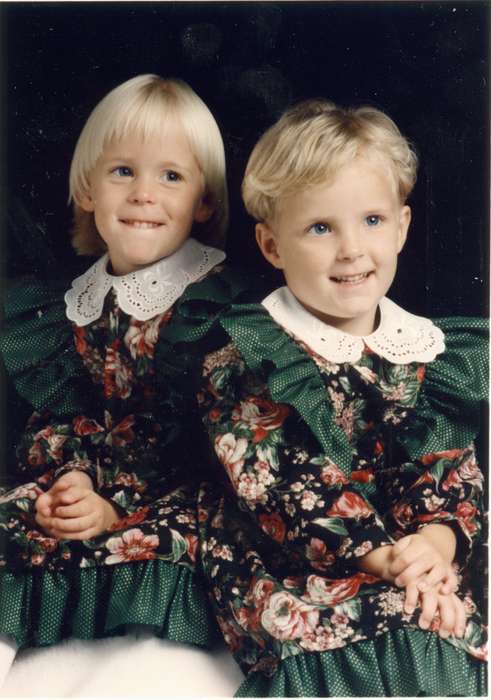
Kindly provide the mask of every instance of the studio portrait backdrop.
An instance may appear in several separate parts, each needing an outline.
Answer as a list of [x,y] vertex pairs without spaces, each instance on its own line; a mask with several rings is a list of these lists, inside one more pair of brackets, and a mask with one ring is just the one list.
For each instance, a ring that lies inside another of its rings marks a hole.
[[[218,120],[225,141],[231,209],[227,247],[228,259],[270,279],[273,288],[280,280],[261,258],[254,239],[254,223],[241,204],[240,185],[248,155],[260,135],[292,102],[311,97],[324,97],[344,105],[370,104],[387,112],[415,146],[420,158],[419,179],[410,200],[414,216],[391,297],[414,313],[426,315],[487,314],[489,180],[488,175],[488,68],[489,6],[486,1],[429,2],[187,2],[1,3],[0,10],[2,41],[2,166],[1,279],[3,287],[23,274],[67,277],[67,283],[91,262],[76,257],[70,245],[71,211],[67,205],[69,164],[78,135],[93,106],[114,86],[142,72],[184,79],[200,95]],[[3,415],[13,416],[12,401],[8,390],[3,392]]]

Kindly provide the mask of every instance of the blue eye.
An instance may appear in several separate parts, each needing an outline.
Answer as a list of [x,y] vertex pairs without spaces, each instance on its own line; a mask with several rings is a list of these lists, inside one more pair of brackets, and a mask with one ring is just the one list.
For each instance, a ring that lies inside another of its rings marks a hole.
[[369,215],[371,216],[367,216],[365,220],[368,226],[376,226],[381,223],[381,217],[378,215]]
[[167,170],[163,175],[163,179],[164,179],[169,182],[178,182],[182,180],[182,176],[178,173],[175,171],[171,170]]
[[308,231],[309,233],[313,233],[314,235],[319,236],[327,233],[330,232],[330,227],[326,224],[318,222],[314,224],[310,227]]
[[120,177],[129,177],[133,176],[133,173],[132,169],[126,166],[118,166],[112,170],[111,173],[113,173],[119,176]]

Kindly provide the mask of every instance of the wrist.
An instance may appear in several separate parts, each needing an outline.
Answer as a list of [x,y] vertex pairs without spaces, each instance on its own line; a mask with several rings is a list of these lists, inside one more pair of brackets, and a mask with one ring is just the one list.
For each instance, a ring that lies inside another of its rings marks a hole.
[[365,573],[371,574],[391,583],[394,581],[394,576],[390,573],[389,568],[392,558],[392,553],[393,545],[386,545],[377,548],[360,558],[357,563],[358,568]]
[[457,541],[454,531],[447,525],[439,523],[426,525],[418,530],[417,534],[423,537],[426,541],[430,542],[440,555],[447,563],[451,563],[455,560]]

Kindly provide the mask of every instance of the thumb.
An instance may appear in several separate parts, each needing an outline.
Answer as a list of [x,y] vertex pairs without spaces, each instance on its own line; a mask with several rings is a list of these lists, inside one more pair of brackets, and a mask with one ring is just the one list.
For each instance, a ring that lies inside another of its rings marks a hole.
[[49,491],[42,494],[38,497],[36,501],[35,506],[36,511],[46,517],[50,517],[53,503],[53,498]]

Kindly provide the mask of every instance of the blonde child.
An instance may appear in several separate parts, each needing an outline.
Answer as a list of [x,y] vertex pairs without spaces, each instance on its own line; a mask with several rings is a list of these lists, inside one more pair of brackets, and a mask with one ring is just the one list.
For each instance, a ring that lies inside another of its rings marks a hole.
[[0,574],[0,682],[4,677],[18,647],[48,645],[70,636],[88,639],[122,633],[131,625],[146,625],[162,638],[205,646],[213,640],[216,631],[195,571],[197,539],[195,485],[203,461],[192,442],[193,410],[184,398],[186,378],[192,367],[192,344],[205,336],[217,311],[243,289],[241,282],[220,266],[228,213],[224,150],[218,126],[205,104],[186,83],[143,74],[116,87],[97,105],[83,128],[74,153],[70,173],[70,195],[75,211],[74,246],[80,254],[102,256],[67,289],[63,277],[49,285],[26,281],[9,291],[1,346],[7,368],[20,395],[36,409],[17,447],[16,487],[0,496],[1,565]]
[[259,140],[249,160],[242,187],[246,208],[256,220],[256,239],[265,258],[284,273],[286,284],[256,305],[235,305],[220,318],[229,342],[204,360],[201,399],[204,422],[227,479],[226,487],[208,484],[201,493],[200,527],[205,568],[222,632],[247,677],[237,696],[354,696],[479,695],[485,693],[484,633],[476,607],[467,591],[459,586],[475,541],[479,538],[482,479],[472,446],[479,420],[479,400],[486,398],[485,322],[479,319],[449,318],[432,321],[407,312],[387,298],[412,215],[406,201],[416,180],[417,156],[391,119],[374,108],[344,109],[321,99],[295,105]]

